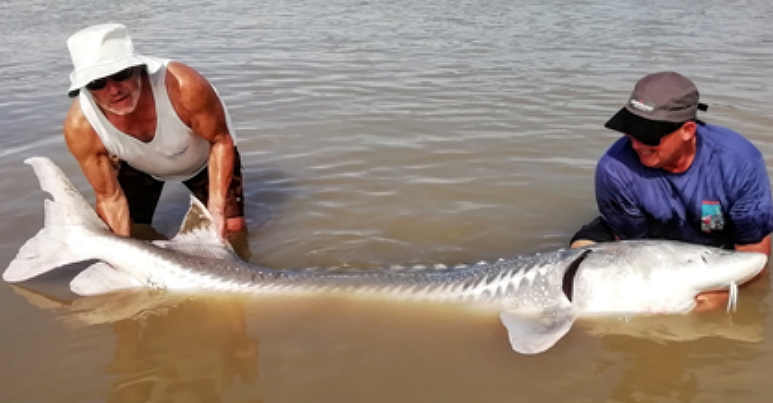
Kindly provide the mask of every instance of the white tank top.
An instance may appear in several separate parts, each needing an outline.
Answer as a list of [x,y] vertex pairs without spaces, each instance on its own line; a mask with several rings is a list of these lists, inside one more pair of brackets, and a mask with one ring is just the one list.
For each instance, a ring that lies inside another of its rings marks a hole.
[[[158,71],[148,75],[155,102],[157,121],[155,136],[148,142],[143,142],[117,129],[103,114],[88,91],[84,90],[80,91],[79,100],[81,109],[108,151],[138,170],[145,172],[160,180],[185,180],[194,176],[207,166],[211,146],[207,140],[196,134],[180,120],[169,99],[165,84],[166,73],[169,60],[157,59],[164,65]],[[225,113],[227,126],[235,145],[237,141],[232,128],[230,116],[221,101]]]

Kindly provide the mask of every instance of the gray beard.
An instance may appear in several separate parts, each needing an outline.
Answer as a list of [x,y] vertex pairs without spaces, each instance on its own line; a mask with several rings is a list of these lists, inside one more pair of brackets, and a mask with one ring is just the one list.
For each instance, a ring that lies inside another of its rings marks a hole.
[[142,87],[142,78],[141,74],[138,81],[137,90],[137,95],[136,99],[133,99],[134,103],[133,107],[131,109],[127,109],[122,111],[114,110],[113,108],[106,106],[101,106],[105,110],[113,114],[120,116],[124,116],[129,114],[133,112],[136,108],[138,102],[141,95]]

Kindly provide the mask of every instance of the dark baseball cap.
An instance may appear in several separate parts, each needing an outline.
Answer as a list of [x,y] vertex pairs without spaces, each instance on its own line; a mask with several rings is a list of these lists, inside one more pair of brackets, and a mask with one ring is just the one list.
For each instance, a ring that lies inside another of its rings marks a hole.
[[697,119],[697,110],[706,111],[708,106],[699,102],[699,93],[694,83],[677,72],[660,72],[647,75],[638,81],[626,105],[619,111],[606,123],[605,127],[631,136],[645,144],[653,146],[659,145],[662,138],[678,129],[685,122]]

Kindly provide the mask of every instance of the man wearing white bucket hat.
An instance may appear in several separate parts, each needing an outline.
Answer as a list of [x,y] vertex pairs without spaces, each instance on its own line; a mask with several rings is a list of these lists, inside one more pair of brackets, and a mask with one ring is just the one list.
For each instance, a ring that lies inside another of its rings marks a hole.
[[207,80],[192,68],[178,62],[137,54],[125,27],[120,24],[102,24],[86,28],[73,34],[67,42],[74,68],[70,76],[69,97],[76,97],[64,122],[64,135],[68,147],[95,191],[97,212],[115,233],[125,236],[132,236],[132,224],[150,224],[165,180],[181,180],[209,209],[222,240],[230,233],[244,230],[243,197],[240,159],[229,115],[217,93]]

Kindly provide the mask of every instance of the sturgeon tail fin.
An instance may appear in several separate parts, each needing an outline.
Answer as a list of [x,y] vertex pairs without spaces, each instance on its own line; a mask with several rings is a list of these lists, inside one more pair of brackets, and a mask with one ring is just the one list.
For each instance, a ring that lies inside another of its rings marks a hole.
[[89,259],[89,257],[77,255],[67,244],[68,240],[75,231],[89,230],[98,232],[110,231],[91,206],[72,184],[57,165],[46,157],[31,157],[24,162],[32,166],[42,189],[51,195],[53,199],[46,199],[44,207],[45,214],[44,227],[21,247],[17,255],[3,274],[3,279],[8,282],[20,282],[36,277],[59,267]]
[[32,166],[39,180],[41,189],[48,193],[52,196],[56,210],[50,210],[47,205],[45,213],[45,227],[63,225],[74,225],[95,230],[108,230],[107,226],[99,217],[94,209],[74,186],[60,168],[49,159],[45,157],[30,157],[23,162]]

